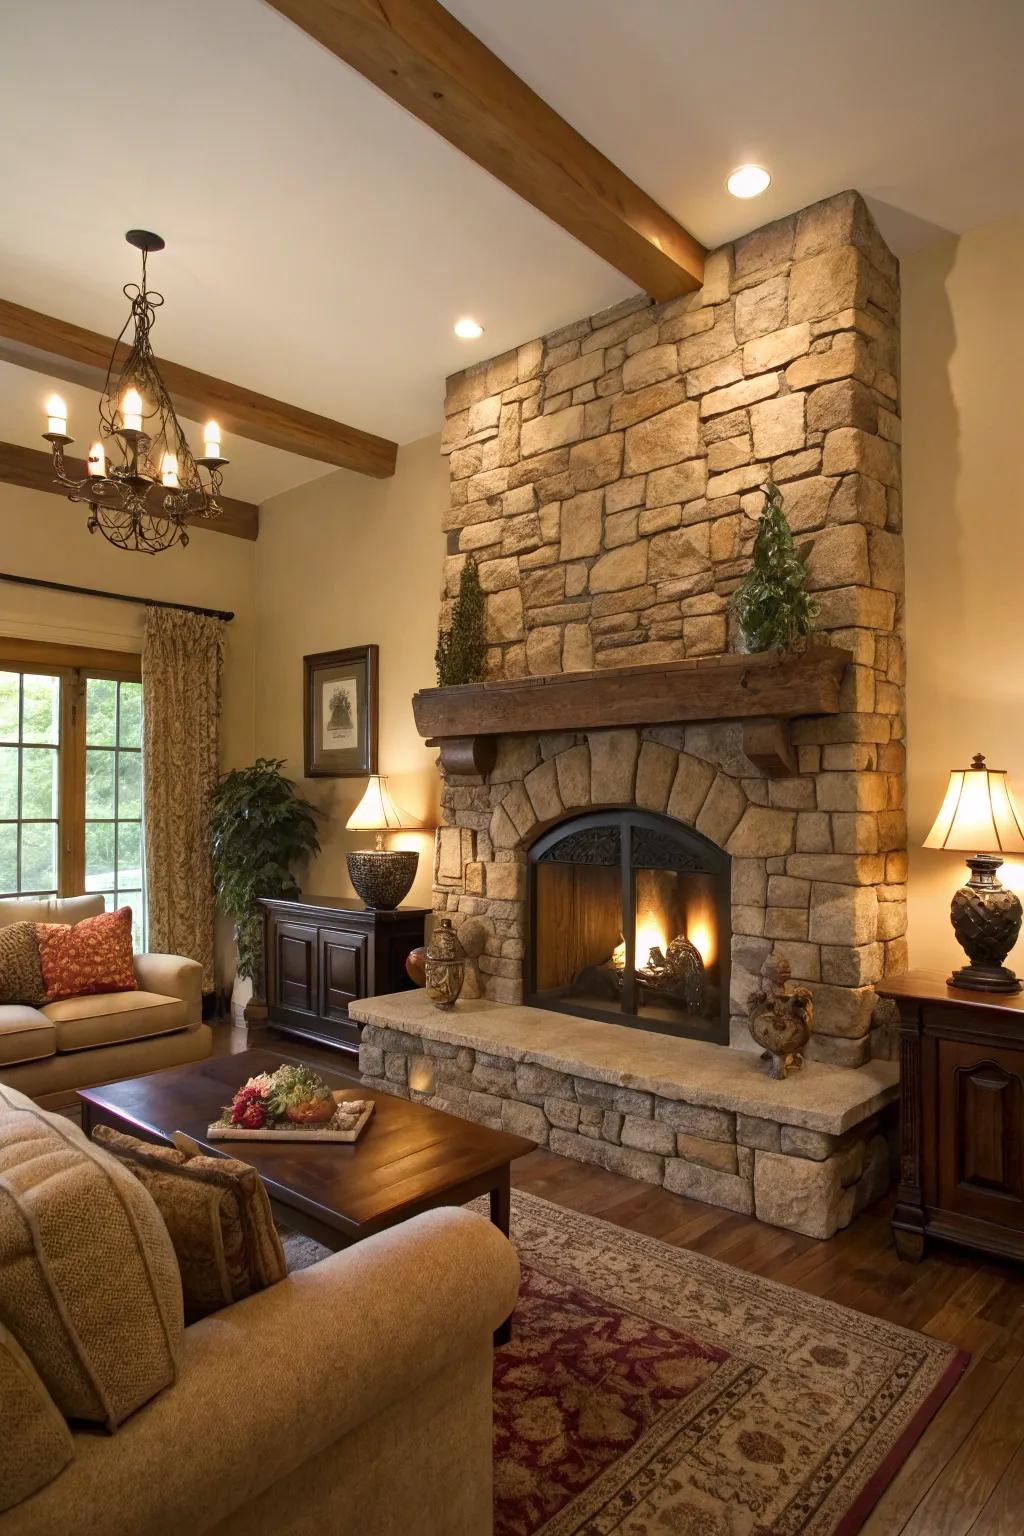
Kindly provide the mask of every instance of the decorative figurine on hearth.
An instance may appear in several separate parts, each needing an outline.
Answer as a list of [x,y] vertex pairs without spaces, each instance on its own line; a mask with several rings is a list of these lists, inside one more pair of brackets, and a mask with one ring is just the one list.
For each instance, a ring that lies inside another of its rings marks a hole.
[[461,991],[465,976],[466,952],[455,931],[449,918],[441,917],[435,924],[427,949],[425,964],[425,989],[435,1006],[443,1010],[453,1009]]
[[789,1071],[803,1066],[803,1049],[810,1037],[813,1027],[813,1000],[809,989],[799,986],[789,987],[791,968],[786,959],[773,954],[766,959],[760,969],[762,984],[760,989],[751,994],[748,1005],[750,1031],[755,1042],[763,1047],[762,1059],[770,1062],[768,1076],[773,1079],[785,1079]]

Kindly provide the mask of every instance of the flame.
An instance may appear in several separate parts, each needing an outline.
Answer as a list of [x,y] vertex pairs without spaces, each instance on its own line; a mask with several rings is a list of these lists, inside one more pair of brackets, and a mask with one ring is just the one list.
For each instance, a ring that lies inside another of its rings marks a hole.
[[[642,970],[651,964],[651,953],[655,948],[665,950],[669,941],[661,925],[652,913],[648,912],[637,925],[635,939],[635,969]],[[625,941],[623,940],[614,949],[611,957],[613,966],[621,971],[625,965]]]
[[696,919],[688,923],[686,936],[698,951],[705,966],[709,966],[715,957],[715,945],[713,931],[709,922],[703,919]]

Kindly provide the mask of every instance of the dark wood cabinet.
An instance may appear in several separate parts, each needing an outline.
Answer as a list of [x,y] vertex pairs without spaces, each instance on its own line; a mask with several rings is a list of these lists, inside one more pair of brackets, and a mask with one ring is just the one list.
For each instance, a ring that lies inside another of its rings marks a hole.
[[400,990],[412,985],[404,969],[408,952],[424,942],[425,909],[407,907],[389,911],[369,911],[356,899],[313,897],[292,900],[266,899],[261,902],[264,912],[268,1021],[276,1030],[357,1053],[361,1026],[349,1019],[348,1005],[359,998]]
[[942,976],[914,971],[879,985],[878,992],[897,1001],[901,1019],[900,1050],[902,1105],[901,1181],[893,1221],[896,1246],[902,1257],[920,1259],[929,1235],[1006,1257],[1024,1260],[1024,997],[981,994],[948,988]]

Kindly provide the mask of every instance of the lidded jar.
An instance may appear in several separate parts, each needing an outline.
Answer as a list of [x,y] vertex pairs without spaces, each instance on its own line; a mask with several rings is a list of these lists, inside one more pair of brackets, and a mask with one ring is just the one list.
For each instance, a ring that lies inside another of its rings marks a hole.
[[425,987],[427,994],[439,1009],[451,1009],[458,998],[464,981],[466,954],[449,918],[441,917],[435,923],[427,949],[425,965]]

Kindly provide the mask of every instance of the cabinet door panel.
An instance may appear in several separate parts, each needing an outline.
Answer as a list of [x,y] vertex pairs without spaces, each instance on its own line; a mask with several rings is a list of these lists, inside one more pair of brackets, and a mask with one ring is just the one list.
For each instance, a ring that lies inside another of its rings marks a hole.
[[945,1209],[1024,1229],[1024,1085],[1020,1053],[966,1042],[945,1040],[938,1043],[939,1206]]
[[367,935],[320,929],[319,935],[319,951],[321,986],[321,1012],[324,1017],[343,1020],[348,1017],[348,1003],[367,995]]
[[283,922],[276,926],[276,970],[280,1005],[289,1010],[316,1014],[318,1000],[317,929],[311,925]]

